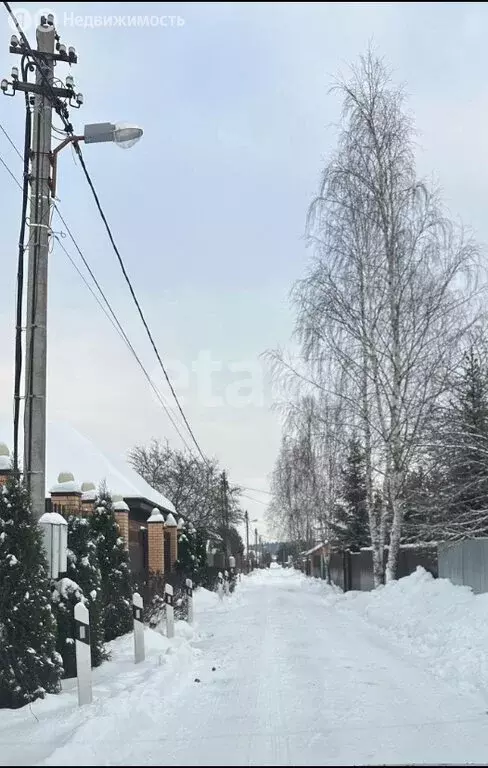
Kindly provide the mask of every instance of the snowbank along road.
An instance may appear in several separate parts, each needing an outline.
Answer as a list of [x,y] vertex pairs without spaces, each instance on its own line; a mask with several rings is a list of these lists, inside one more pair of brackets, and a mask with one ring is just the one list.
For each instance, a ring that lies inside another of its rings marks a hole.
[[38,723],[28,709],[0,716],[0,764],[89,765],[305,765],[484,763],[488,760],[488,706],[482,692],[460,692],[453,682],[434,676],[425,660],[380,631],[355,608],[355,603],[325,585],[278,568],[244,577],[233,596],[220,606],[213,594],[202,592],[197,600],[198,621],[195,633],[181,624],[175,642],[146,631],[149,649],[147,661],[136,668],[130,665],[130,636],[114,646],[114,659],[95,672],[94,704],[77,711],[74,694],[51,697],[33,709]]

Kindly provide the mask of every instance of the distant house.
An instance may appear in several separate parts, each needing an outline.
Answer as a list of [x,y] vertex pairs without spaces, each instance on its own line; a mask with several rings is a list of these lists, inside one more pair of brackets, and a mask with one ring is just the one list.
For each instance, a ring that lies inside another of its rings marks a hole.
[[303,553],[302,556],[305,562],[305,568],[307,575],[310,575],[316,578],[325,578],[325,571],[329,548],[328,543],[321,542]]

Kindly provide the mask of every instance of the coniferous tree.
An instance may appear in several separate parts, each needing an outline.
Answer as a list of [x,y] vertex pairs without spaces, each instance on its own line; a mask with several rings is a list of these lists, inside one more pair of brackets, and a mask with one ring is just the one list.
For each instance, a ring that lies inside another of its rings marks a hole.
[[354,437],[349,441],[348,451],[345,464],[341,470],[341,480],[340,501],[337,508],[336,522],[333,526],[336,540],[342,547],[355,551],[370,544],[369,524],[367,514],[367,507],[366,500],[367,496],[364,452],[358,439]]
[[50,604],[50,586],[41,533],[31,517],[28,493],[19,480],[12,478],[0,490],[0,707],[18,708],[48,693],[59,693],[62,673],[62,660],[56,649],[56,625]]
[[206,538],[204,531],[195,529],[191,524],[187,524],[178,532],[178,558],[175,565],[176,570],[184,577],[192,579],[194,587],[199,586],[205,578],[206,562]]
[[104,618],[102,584],[102,579],[97,551],[97,545],[93,538],[93,532],[88,519],[75,516],[71,516],[68,521],[68,569],[67,574],[81,589],[89,611],[90,621],[91,667],[97,667],[108,657],[104,647]]
[[95,504],[93,514],[89,519],[92,533],[96,545],[102,583],[102,599],[104,618],[104,638],[107,642],[132,630],[133,623],[131,603],[132,595],[132,584],[128,553],[125,547],[125,543],[115,518],[111,496],[104,484],[101,484]]
[[[83,593],[78,584],[69,578],[65,577],[55,582],[52,591],[51,600],[52,608],[57,627],[56,638],[56,648],[62,658],[63,666],[63,678],[75,678],[77,673],[76,660],[76,629],[74,615],[74,611],[76,604],[84,599]],[[70,555],[68,551],[68,560]]]
[[452,422],[457,426],[452,437],[450,449],[449,474],[450,485],[456,490],[455,503],[460,513],[488,508],[488,372],[486,363],[474,349],[470,349],[465,358],[456,400],[452,405]]
[[431,495],[431,525],[433,532],[439,536],[453,539],[468,536],[488,536],[488,357],[482,341],[474,342],[465,354],[461,370],[453,384],[453,392],[449,404],[441,413],[434,443],[434,460],[439,486]]

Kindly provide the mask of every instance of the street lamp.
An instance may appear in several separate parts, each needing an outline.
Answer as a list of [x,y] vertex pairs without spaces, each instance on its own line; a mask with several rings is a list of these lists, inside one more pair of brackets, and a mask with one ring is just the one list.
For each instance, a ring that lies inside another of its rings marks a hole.
[[77,144],[82,141],[86,144],[111,142],[124,149],[130,148],[143,136],[143,129],[137,126],[126,123],[113,123],[106,122],[85,125],[83,135],[68,135],[51,153],[52,174],[51,189],[52,197],[55,198],[56,192],[57,170],[57,158],[60,151],[69,144]]
[[143,133],[142,128],[125,123],[111,124],[113,123],[98,123],[94,124],[85,125],[83,139],[86,144],[92,143],[113,142],[122,148],[130,148],[142,137]]
[[42,532],[43,536],[44,547],[46,552],[49,577],[54,580],[65,574],[67,570],[67,540],[68,526],[66,520],[58,512],[46,512],[40,518],[38,524]]

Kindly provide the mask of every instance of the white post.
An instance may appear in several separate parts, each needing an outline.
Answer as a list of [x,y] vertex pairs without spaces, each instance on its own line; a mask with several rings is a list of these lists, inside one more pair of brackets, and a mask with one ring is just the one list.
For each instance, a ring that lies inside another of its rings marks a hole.
[[133,595],[133,615],[134,637],[134,660],[136,664],[145,660],[144,636],[143,613],[143,600],[140,594],[136,592]]
[[229,575],[227,570],[225,570],[224,573],[224,590],[226,595],[229,595]]
[[173,595],[173,587],[166,583],[165,588],[166,619],[167,631],[167,638],[174,638],[174,618]]
[[193,610],[193,584],[191,579],[186,579],[186,591],[188,603],[188,623],[193,625],[193,617],[194,619]]
[[76,658],[79,706],[92,703],[91,659],[90,642],[89,612],[85,604],[80,601],[75,605],[74,610],[76,633]]
[[224,591],[223,582],[223,576],[221,572],[219,572],[218,577],[218,593],[220,600],[223,600],[223,589]]

